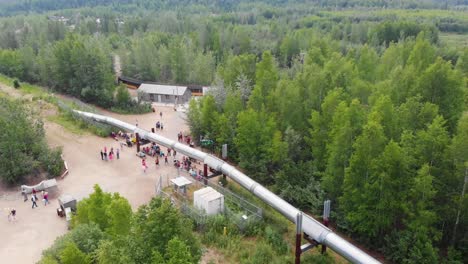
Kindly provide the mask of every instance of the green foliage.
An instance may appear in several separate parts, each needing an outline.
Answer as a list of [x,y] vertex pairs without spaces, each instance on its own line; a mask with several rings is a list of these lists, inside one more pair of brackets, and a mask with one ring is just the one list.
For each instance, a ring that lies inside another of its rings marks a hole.
[[13,82],[13,87],[16,89],[20,88],[21,85],[20,84],[18,80],[16,78]]
[[[188,264],[195,263],[197,262],[192,259],[191,253],[189,248],[183,241],[176,237],[173,237],[168,243],[166,253],[167,264]],[[153,257],[153,263],[155,259]]]
[[324,254],[315,253],[317,254],[304,254],[301,258],[301,263],[308,264],[320,263],[321,264],[329,264],[336,263],[333,257],[328,252]]
[[[467,82],[467,50],[461,46],[468,30],[468,22],[463,6],[454,7],[454,1],[364,1],[360,0],[310,1],[306,4],[299,1],[125,1],[115,5],[111,0],[89,1],[64,1],[40,0],[13,3],[0,7],[0,15],[28,12],[28,16],[4,18],[0,21],[0,72],[22,81],[21,90],[54,101],[26,82],[36,83],[122,113],[143,113],[151,111],[150,105],[133,102],[124,88],[113,86],[111,57],[118,55],[121,59],[123,75],[146,81],[177,84],[211,85],[212,95],[191,103],[187,116],[193,141],[205,136],[214,142],[214,151],[219,152],[222,144],[229,144],[229,160],[236,161],[250,176],[267,185],[296,206],[320,214],[323,197],[332,199],[332,220],[364,244],[385,252],[392,262],[440,262],[449,244],[454,246],[454,252],[466,252],[467,198],[460,195],[466,167],[466,105],[468,101]],[[157,227],[166,223],[142,221],[140,230],[132,223],[127,204],[118,197],[102,194],[84,203],[78,217],[85,223],[96,222],[109,238],[95,251],[96,263],[142,263],[166,261],[167,244],[172,238]],[[44,148],[22,138],[42,138],[34,128],[17,133],[1,135],[16,142],[0,145],[0,157],[12,157],[17,166],[5,159],[0,159],[1,175],[9,178],[39,170],[59,171],[59,153],[46,154]],[[242,262],[253,261],[253,252],[239,247],[240,237],[224,237],[218,232],[207,232],[204,242],[213,239],[222,249],[238,252],[236,260]],[[88,129],[107,137],[109,128],[76,120],[70,112],[64,111],[53,120],[77,132]],[[269,248],[273,245],[260,239],[264,246],[254,261],[289,263]],[[137,216],[167,214],[174,220],[173,212],[158,203]],[[26,123],[10,124],[17,117],[9,112],[0,118],[0,128],[29,127]],[[330,256],[311,255],[311,262],[332,262]],[[264,227],[252,224],[244,234],[258,234]],[[50,17],[32,13],[56,9]],[[56,10],[70,7],[94,7],[75,10]],[[192,243],[179,234],[179,238],[190,247]],[[47,258],[47,262],[60,262],[59,257]],[[175,232],[183,232],[177,227],[166,227]],[[0,76],[8,85],[14,81]],[[146,244],[146,233],[153,235]],[[191,248],[191,256],[199,254]],[[160,231],[163,239],[156,241]]]
[[265,100],[268,94],[275,89],[278,78],[278,70],[275,66],[276,62],[270,51],[265,51],[262,55],[262,60],[257,64],[256,69],[255,82],[256,82],[248,103],[249,107],[258,111],[264,107],[268,107]]
[[416,37],[420,32],[424,31],[428,32],[429,38],[432,43],[436,43],[438,40],[438,34],[437,29],[433,26],[429,26],[424,24],[420,24],[415,22],[402,21],[398,22],[393,22],[387,21],[376,26],[370,34],[370,39],[376,39],[378,45],[385,43],[387,45],[392,42],[396,42],[407,37]]
[[109,220],[109,227],[107,232],[115,236],[125,236],[129,234],[130,230],[130,225],[132,217],[132,211],[130,205],[127,200],[121,197],[117,194],[115,194],[111,202],[106,211],[106,214]]
[[40,263],[99,263],[103,264],[112,263],[172,263],[177,264],[198,263],[201,253],[199,242],[192,232],[190,222],[180,215],[179,211],[171,205],[170,201],[154,199],[147,205],[141,206],[137,213],[133,213],[127,200],[116,193],[112,194],[103,192],[99,186],[95,185],[93,194],[78,203],[77,208],[77,213],[73,218],[73,229],[67,234],[57,239],[52,247],[43,252],[43,257]]
[[91,254],[96,251],[100,244],[101,240],[106,239],[106,235],[94,222],[89,224],[81,224],[75,227],[67,236],[77,247],[81,251],[87,254]]
[[34,113],[20,102],[10,101],[4,98],[0,98],[0,127],[2,127],[2,133],[0,133],[0,166],[2,169],[0,172],[0,178],[5,182],[9,184],[20,182],[24,176],[32,173],[36,173],[41,170],[45,170],[49,173],[49,177],[56,177],[62,172],[63,162],[60,157],[61,153],[60,149],[52,151],[47,147],[44,136],[43,124],[41,120],[36,118]]
[[77,212],[73,219],[75,227],[81,224],[94,223],[98,225],[101,230],[105,230],[109,234],[113,236],[124,236],[129,234],[132,214],[131,208],[127,200],[116,193],[112,195],[108,193],[104,193],[98,185],[94,185],[94,191],[89,198],[86,198],[80,201]]
[[86,264],[91,263],[90,257],[88,256],[84,253],[79,250],[74,243],[68,243],[63,250],[60,256],[61,263],[66,264]]
[[263,182],[271,181],[271,179],[268,175],[268,168],[272,159],[272,150],[271,145],[275,129],[275,124],[272,118],[267,116],[265,112],[257,112],[251,109],[249,109],[238,114],[238,124],[237,133],[234,142],[239,153],[239,165],[243,168],[255,178]]
[[310,161],[307,163],[302,162],[298,163],[286,162],[285,163],[280,171],[276,173],[275,177],[276,183],[275,189],[277,189],[280,196],[286,200],[295,204],[303,208],[307,208],[318,213],[322,206],[323,196],[323,192],[320,186],[320,182],[316,180],[315,176],[316,172]]
[[60,148],[56,148],[40,156],[40,160],[44,165],[45,163],[45,168],[44,168],[49,174],[49,178],[52,178],[57,176],[61,174],[64,170],[64,164],[62,158],[62,149]]
[[161,253],[161,255],[165,256],[167,251],[167,246],[170,240],[176,236],[183,237],[186,244],[192,257],[192,262],[195,263],[200,259],[201,254],[198,240],[192,235],[190,223],[186,219],[181,216],[179,211],[171,205],[170,201],[158,199],[155,198],[147,205],[140,207],[134,218],[135,222],[135,234],[138,239],[138,243],[142,250],[142,259],[150,259],[152,250],[155,250]]
[[250,257],[241,263],[256,264],[264,264],[271,263],[275,258],[275,253],[273,249],[266,243],[264,242],[260,242],[255,245],[255,251]]
[[124,85],[121,85],[117,87],[117,89],[115,99],[116,100],[115,104],[118,106],[123,107],[127,107],[131,102],[131,98],[130,94],[127,89]]
[[281,235],[276,231],[271,228],[272,227],[267,226],[264,231],[264,236],[266,241],[272,246],[276,253],[280,254],[282,255],[287,253],[288,251],[288,246],[287,244]]

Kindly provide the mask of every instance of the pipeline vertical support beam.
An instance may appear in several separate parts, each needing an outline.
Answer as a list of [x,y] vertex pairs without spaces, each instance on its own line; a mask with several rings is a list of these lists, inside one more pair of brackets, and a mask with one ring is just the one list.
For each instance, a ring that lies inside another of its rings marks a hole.
[[299,212],[296,217],[296,239],[295,258],[295,264],[300,264],[301,261],[300,261],[302,250],[301,251],[302,232],[302,212]]
[[208,185],[208,165],[205,163],[203,168],[204,184],[207,185]]
[[137,133],[135,133],[136,139],[136,147],[137,153],[140,152],[140,141],[139,134]]
[[[321,250],[321,254],[325,254],[327,249],[327,246],[324,244],[322,244]],[[327,228],[329,224],[329,220],[328,218],[324,218],[323,221],[323,223]]]

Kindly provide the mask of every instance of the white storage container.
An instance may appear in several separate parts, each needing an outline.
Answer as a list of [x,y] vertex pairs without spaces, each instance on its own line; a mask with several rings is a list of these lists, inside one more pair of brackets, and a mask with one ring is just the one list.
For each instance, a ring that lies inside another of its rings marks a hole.
[[220,213],[224,211],[224,196],[220,193],[210,187],[205,188],[201,189],[194,192],[194,206],[199,209],[205,211],[207,215],[214,215]]

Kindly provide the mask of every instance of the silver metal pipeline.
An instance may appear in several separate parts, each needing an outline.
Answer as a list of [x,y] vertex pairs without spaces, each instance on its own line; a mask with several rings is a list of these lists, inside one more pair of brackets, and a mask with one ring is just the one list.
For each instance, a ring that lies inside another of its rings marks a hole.
[[[178,152],[186,156],[202,161],[210,167],[221,172],[232,179],[278,211],[291,221],[295,223],[297,214],[301,211],[279,197],[231,165],[216,157],[196,149],[153,133],[130,124],[111,117],[76,110],[72,110],[78,114],[98,122],[105,123],[129,132],[135,133],[139,133],[140,138],[148,140],[169,148],[173,148]],[[360,263],[371,264],[380,262],[339,236],[313,218],[303,213],[302,226],[302,231],[319,243],[325,245],[333,250],[337,253],[353,263]]]

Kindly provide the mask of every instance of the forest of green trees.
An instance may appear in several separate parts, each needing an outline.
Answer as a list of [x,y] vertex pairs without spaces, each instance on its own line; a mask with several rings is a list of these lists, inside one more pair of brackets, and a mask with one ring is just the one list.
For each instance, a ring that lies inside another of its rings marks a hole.
[[[218,73],[224,81],[224,86],[216,86],[212,96],[205,97],[200,102],[192,101],[189,114],[191,129],[195,139],[200,135],[214,139],[218,147],[226,142],[230,149],[230,157],[255,179],[270,186],[283,197],[302,208],[319,213],[323,199],[328,198],[333,201],[332,219],[341,230],[346,231],[365,244],[384,253],[389,259],[397,263],[439,263],[437,247],[455,246],[459,252],[449,248],[449,258],[467,251],[467,214],[458,215],[460,211],[466,212],[468,204],[466,197],[461,197],[462,188],[468,168],[468,115],[466,111],[467,51],[463,53],[455,65],[437,55],[437,49],[422,32],[416,39],[407,39],[391,45],[380,54],[373,48],[366,45],[341,52],[338,43],[330,39],[313,39],[303,61],[295,61],[289,72],[281,74],[277,63],[270,52],[265,52],[258,63],[251,65],[245,54],[235,57],[227,63],[239,63],[242,67],[225,67]],[[247,77],[250,66],[255,68],[254,80]]]
[[[468,169],[468,48],[466,44],[468,29],[467,2],[463,0],[437,1],[427,0],[380,1],[376,0],[302,1],[149,1],[141,0],[115,1],[66,1],[31,0],[7,2],[0,7],[0,73],[49,88],[107,108],[132,110],[136,105],[122,88],[116,88],[112,64],[115,56],[120,56],[124,76],[161,83],[211,85],[210,95],[191,103],[187,118],[195,141],[202,136],[215,141],[215,152],[219,152],[222,144],[228,144],[230,160],[237,163],[246,173],[301,209],[320,215],[323,199],[332,199],[332,225],[367,247],[384,254],[386,259],[395,263],[468,263],[468,199],[461,195]],[[464,36],[465,42],[451,42],[454,36]],[[166,252],[160,251],[167,262]]]

